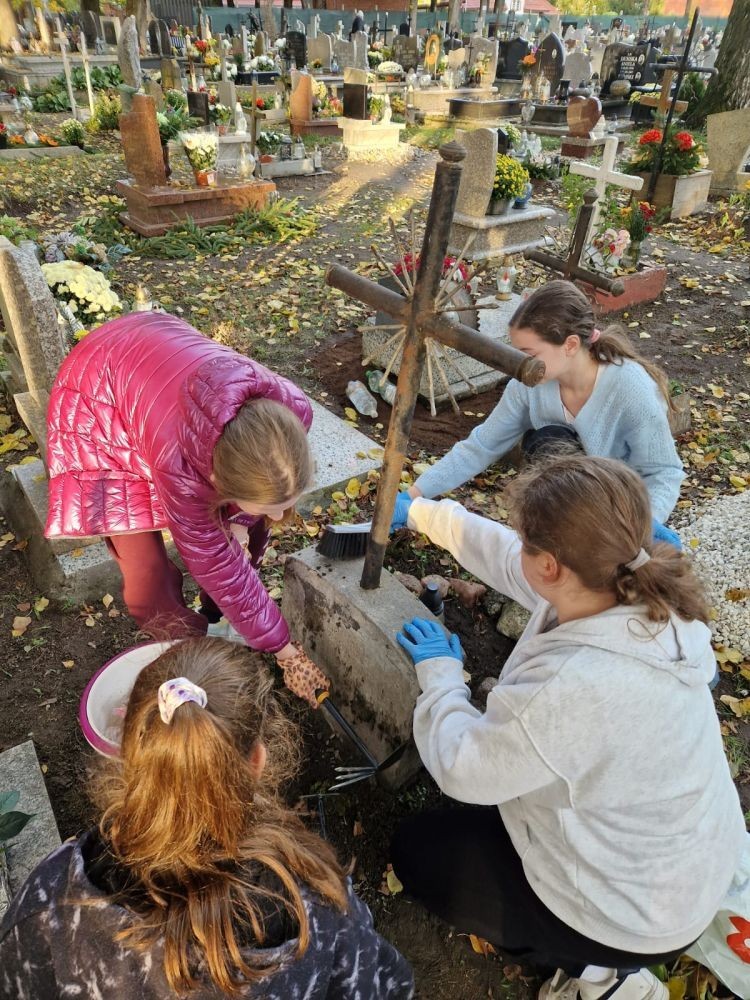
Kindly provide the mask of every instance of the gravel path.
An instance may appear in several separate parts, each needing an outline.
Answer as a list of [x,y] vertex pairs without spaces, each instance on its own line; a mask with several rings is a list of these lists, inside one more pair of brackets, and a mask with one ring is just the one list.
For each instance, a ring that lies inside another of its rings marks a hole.
[[704,508],[679,532],[686,549],[694,552],[696,570],[705,582],[717,617],[711,624],[715,642],[740,650],[746,658],[750,658],[750,489],[734,496],[719,498]]

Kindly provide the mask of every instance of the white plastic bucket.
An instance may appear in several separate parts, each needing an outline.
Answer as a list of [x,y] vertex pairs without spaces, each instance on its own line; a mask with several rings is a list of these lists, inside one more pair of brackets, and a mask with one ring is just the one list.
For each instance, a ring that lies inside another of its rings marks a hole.
[[143,668],[152,662],[174,644],[174,640],[163,642],[149,642],[131,648],[119,654],[107,662],[92,676],[81,697],[79,708],[79,721],[86,740],[96,751],[105,756],[117,756],[119,752],[119,736],[126,706],[136,679]]

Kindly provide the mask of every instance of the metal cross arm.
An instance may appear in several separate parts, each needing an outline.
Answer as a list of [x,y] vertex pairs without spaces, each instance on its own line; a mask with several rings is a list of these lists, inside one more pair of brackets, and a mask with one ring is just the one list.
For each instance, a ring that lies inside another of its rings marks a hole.
[[624,293],[624,282],[620,279],[614,279],[586,268],[579,262],[586,245],[591,216],[594,211],[597,198],[596,191],[591,189],[584,194],[584,203],[579,210],[575,226],[569,255],[565,258],[539,250],[529,250],[524,253],[525,258],[538,263],[553,271],[559,272],[565,279],[573,281],[579,280],[593,286],[607,291],[615,297]]
[[392,291],[339,265],[330,266],[325,277],[327,284],[392,317],[395,327],[404,327],[403,351],[370,536],[361,583],[364,589],[378,588],[395,504],[408,445],[410,431],[425,359],[431,368],[425,340],[431,338],[510,375],[529,385],[536,385],[544,376],[544,364],[506,345],[498,343],[450,317],[445,293],[441,296],[445,262],[465,151],[458,143],[450,142],[440,148],[440,161],[437,165],[418,268],[408,268],[403,247],[393,226],[392,231],[402,266],[400,285],[404,294]]

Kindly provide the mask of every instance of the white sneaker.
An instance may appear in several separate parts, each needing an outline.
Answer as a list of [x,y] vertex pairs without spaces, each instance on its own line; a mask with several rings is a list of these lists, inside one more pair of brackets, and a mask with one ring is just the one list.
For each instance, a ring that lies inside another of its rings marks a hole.
[[570,977],[561,970],[557,970],[554,977],[543,984],[538,995],[538,1000],[669,1000],[669,990],[647,969],[642,969],[622,979],[615,974],[608,980],[603,983],[590,983]]
[[644,968],[623,978],[613,974],[611,979],[602,983],[588,983],[583,980],[579,981],[580,1000],[669,1000],[669,992],[666,986],[661,983],[648,969]]
[[578,990],[580,980],[570,977],[562,970],[558,969],[553,977],[542,985],[538,995],[538,1000],[578,1000],[579,994]]

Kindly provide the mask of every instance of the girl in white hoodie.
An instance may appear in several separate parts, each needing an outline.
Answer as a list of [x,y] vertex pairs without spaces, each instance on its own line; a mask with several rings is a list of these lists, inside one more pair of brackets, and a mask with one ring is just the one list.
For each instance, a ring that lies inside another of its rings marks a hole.
[[668,990],[644,967],[678,957],[711,922],[731,882],[746,836],[742,812],[724,755],[718,721],[707,685],[715,670],[704,597],[685,557],[669,544],[651,542],[651,513],[646,490],[638,474],[616,460],[574,455],[532,468],[517,481],[511,503],[515,530],[468,512],[454,501],[399,500],[402,521],[451,552],[467,571],[532,611],[530,622],[504,667],[483,714],[470,703],[455,635],[448,641],[437,623],[414,619],[398,638],[414,660],[422,693],[414,714],[414,734],[423,762],[444,793],[474,808],[448,809],[412,817],[398,830],[392,849],[393,867],[409,893],[461,930],[475,933],[534,964],[559,969],[539,995],[550,1000],[666,1000]]

